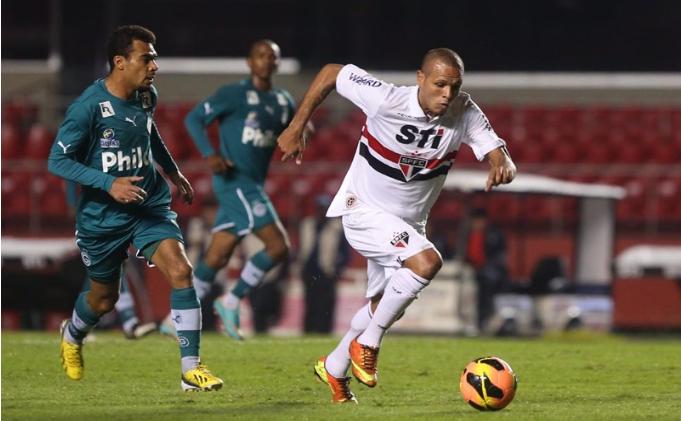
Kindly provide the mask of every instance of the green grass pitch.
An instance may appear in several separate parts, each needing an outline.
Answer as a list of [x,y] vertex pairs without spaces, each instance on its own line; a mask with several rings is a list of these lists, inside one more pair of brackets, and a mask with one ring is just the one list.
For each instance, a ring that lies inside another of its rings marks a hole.
[[[579,334],[538,339],[471,339],[388,335],[384,341],[379,364],[379,385],[371,390],[352,380],[351,385],[359,400],[360,406],[332,405],[327,387],[314,379],[312,369],[315,359],[331,350],[337,340],[329,337],[274,338],[258,337],[239,344],[213,333],[204,334],[201,353],[208,366],[225,379],[225,387],[217,393],[185,393],[180,390],[179,353],[175,343],[165,337],[153,336],[137,341],[126,341],[119,332],[97,332],[96,341],[85,345],[85,377],[79,382],[69,381],[62,372],[59,361],[57,333],[19,333],[3,332],[2,337],[2,419],[7,420],[154,420],[214,420],[237,419],[260,420],[291,419],[299,420],[366,419],[380,420],[407,419],[441,419],[584,420],[681,419],[681,342],[679,338],[645,339]],[[518,375],[519,385],[515,400],[504,411],[480,414],[463,402],[458,391],[459,374],[469,360],[484,355],[498,355],[510,363]]]

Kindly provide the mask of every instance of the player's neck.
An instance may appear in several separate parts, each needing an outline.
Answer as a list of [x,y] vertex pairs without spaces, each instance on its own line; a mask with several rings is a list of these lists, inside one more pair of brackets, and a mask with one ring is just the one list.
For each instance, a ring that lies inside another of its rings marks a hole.
[[126,101],[130,99],[133,95],[136,89],[136,88],[127,85],[114,74],[112,73],[107,76],[104,80],[105,87],[110,94],[118,98]]
[[253,75],[252,77],[251,75],[251,82],[256,89],[260,91],[268,91],[272,89],[272,79],[264,79]]

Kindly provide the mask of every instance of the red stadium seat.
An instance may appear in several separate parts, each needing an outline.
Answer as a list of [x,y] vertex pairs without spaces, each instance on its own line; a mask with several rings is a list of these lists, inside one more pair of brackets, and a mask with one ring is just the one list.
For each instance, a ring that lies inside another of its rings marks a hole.
[[49,154],[54,138],[53,134],[44,126],[39,124],[34,124],[29,130],[27,136],[25,154],[26,158],[40,160],[46,160]]
[[3,120],[1,137],[2,149],[2,159],[18,159],[22,158],[23,146],[19,131],[14,125],[6,124]]

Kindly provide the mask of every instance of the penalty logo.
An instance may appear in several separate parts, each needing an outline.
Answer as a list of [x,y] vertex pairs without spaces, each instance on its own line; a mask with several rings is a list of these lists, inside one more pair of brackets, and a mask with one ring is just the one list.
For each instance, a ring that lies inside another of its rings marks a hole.
[[391,239],[391,244],[395,247],[402,248],[406,248],[408,245],[409,240],[409,236],[408,232],[405,231],[400,233],[396,233],[392,240]]

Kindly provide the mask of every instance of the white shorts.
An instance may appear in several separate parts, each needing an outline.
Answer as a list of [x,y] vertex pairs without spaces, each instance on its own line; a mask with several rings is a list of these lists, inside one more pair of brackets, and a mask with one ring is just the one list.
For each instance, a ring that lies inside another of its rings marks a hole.
[[430,248],[437,251],[434,246],[425,236],[419,226],[413,225],[398,217],[383,211],[361,206],[351,212],[343,215],[342,220],[345,236],[351,246],[368,260],[367,269],[368,283],[366,297],[372,297],[383,292],[392,274],[401,267],[403,262],[410,257]]

